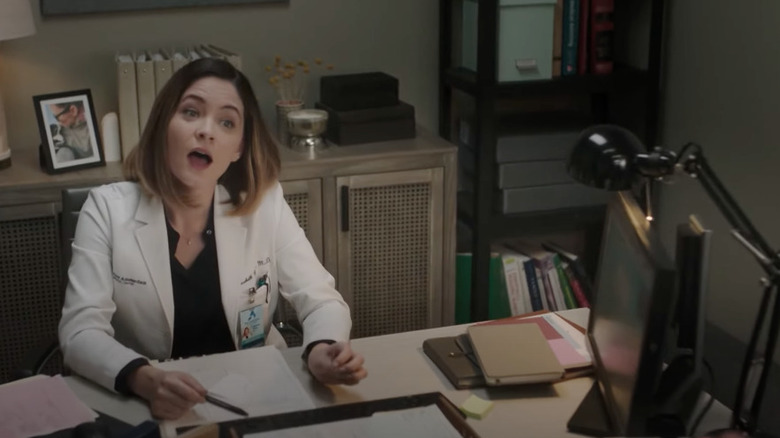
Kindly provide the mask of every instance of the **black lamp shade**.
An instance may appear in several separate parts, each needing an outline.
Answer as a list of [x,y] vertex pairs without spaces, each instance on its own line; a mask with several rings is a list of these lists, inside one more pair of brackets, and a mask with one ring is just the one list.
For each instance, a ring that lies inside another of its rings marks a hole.
[[635,157],[644,152],[644,147],[639,139],[627,129],[613,125],[597,125],[585,129],[580,135],[572,150],[567,163],[567,172],[576,180],[586,185],[611,191],[628,190],[640,175],[635,164]]

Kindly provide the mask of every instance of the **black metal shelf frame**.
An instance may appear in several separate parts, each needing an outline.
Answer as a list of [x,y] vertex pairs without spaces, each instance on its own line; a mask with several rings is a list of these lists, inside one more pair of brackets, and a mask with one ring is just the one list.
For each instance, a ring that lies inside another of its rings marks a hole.
[[[498,98],[517,98],[550,93],[603,93],[635,88],[645,87],[650,75],[648,71],[625,65],[617,65],[613,74],[597,75],[592,74],[556,77],[548,80],[520,81],[497,83],[495,86]],[[477,75],[475,71],[460,67],[452,67],[443,70],[442,79],[447,86],[463,91],[473,96],[477,94],[480,88],[477,83]]]
[[647,70],[617,64],[614,73],[607,75],[583,75],[555,78],[549,80],[497,83],[497,37],[499,0],[482,0],[478,1],[477,54],[477,71],[452,66],[453,4],[458,0],[440,0],[439,81],[439,131],[441,136],[450,139],[452,130],[451,110],[454,90],[461,90],[474,98],[474,118],[472,128],[475,140],[474,190],[471,196],[458,196],[458,216],[472,228],[472,273],[471,316],[473,322],[488,319],[488,285],[491,242],[496,239],[554,231],[567,231],[574,228],[586,230],[586,247],[598,249],[604,213],[604,207],[568,209],[552,211],[505,215],[494,211],[494,197],[496,170],[496,143],[499,133],[495,102],[506,99],[518,99],[554,93],[589,93],[592,97],[593,113],[606,114],[609,93],[625,90],[639,90],[644,94],[645,132],[645,144],[656,144],[660,92],[661,60],[665,0],[630,0],[635,1],[650,1],[652,5]]

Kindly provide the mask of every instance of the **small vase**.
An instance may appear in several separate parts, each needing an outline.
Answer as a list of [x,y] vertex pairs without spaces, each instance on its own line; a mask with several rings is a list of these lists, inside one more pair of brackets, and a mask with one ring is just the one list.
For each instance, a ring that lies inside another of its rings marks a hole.
[[277,122],[277,138],[280,144],[286,146],[290,145],[289,139],[290,139],[289,135],[287,118],[287,114],[292,111],[303,109],[304,104],[302,100],[280,100],[275,103],[276,108]]

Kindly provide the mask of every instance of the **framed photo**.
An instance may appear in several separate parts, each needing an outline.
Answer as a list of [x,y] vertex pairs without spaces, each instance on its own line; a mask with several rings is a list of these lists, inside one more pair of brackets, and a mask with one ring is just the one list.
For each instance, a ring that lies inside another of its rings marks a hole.
[[59,173],[89,167],[102,166],[105,162],[98,132],[96,118],[92,101],[90,89],[72,91],[52,94],[34,96],[33,98],[41,139],[41,153],[42,163],[48,173]]
[[288,3],[290,0],[99,0],[41,0],[41,12],[44,17],[49,16],[81,14],[111,12],[119,12],[187,7],[241,5],[259,3]]

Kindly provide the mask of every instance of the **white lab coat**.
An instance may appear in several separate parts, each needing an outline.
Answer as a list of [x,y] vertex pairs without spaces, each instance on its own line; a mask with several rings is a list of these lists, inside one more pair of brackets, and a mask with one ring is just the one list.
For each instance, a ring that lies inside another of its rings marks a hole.
[[[75,372],[113,391],[116,376],[125,365],[135,358],[164,359],[170,357],[173,342],[174,308],[168,242],[163,206],[159,198],[146,196],[135,182],[120,182],[93,189],[81,210],[72,247],[73,252],[59,333],[59,340],[66,364]],[[280,293],[295,307],[304,329],[304,345],[319,339],[348,340],[351,327],[349,308],[334,287],[334,279],[321,265],[283,196],[281,185],[277,184],[267,192],[254,212],[245,216],[229,216],[228,192],[218,185],[214,197],[214,223],[222,301],[227,321],[235,343],[239,343],[239,312],[249,306],[249,290],[263,274],[268,274],[271,287],[263,313],[265,332],[269,333],[271,318]],[[258,293],[254,303],[265,303],[265,297]]]

